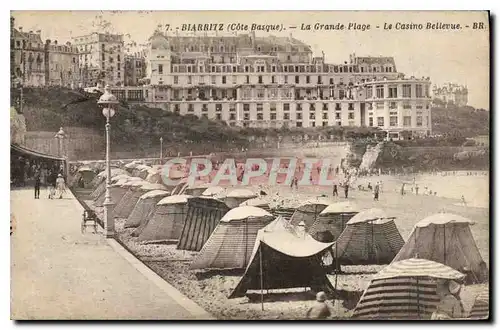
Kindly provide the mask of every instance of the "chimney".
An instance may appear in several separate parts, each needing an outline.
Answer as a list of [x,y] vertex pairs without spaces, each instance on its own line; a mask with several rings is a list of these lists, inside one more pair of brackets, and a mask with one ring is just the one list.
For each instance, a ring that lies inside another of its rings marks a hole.
[[20,27],[18,28],[20,32],[23,32],[23,27]]
[[54,42],[54,45],[57,45],[58,43],[56,39]]
[[31,34],[33,34],[33,31],[31,30],[28,32]]

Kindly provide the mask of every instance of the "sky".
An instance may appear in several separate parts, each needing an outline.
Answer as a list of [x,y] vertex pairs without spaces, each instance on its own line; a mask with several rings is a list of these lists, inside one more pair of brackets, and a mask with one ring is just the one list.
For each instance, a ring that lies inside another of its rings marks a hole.
[[[284,30],[270,32],[256,31],[256,36],[265,36],[271,34],[278,36],[287,36],[291,33],[296,38],[310,45],[316,55],[320,56],[323,50],[327,63],[342,63],[349,60],[349,55],[354,53],[358,56],[393,56],[396,62],[397,70],[409,76],[430,77],[433,84],[441,85],[448,82],[466,85],[469,91],[469,105],[489,110],[490,61],[488,16],[486,12],[456,11],[401,12],[395,11],[273,11],[120,11],[13,11],[12,15],[16,20],[16,27],[23,26],[23,31],[42,30],[42,39],[58,40],[59,43],[70,41],[72,36],[84,35],[97,29],[98,15],[111,23],[110,31],[130,35],[130,39],[138,43],[145,43],[159,24],[169,24],[172,30],[187,23],[196,24],[223,23],[225,28],[233,23],[248,24],[250,29],[252,23],[263,25],[283,25]],[[461,24],[462,30],[446,30],[426,29],[427,23]],[[314,23],[330,25],[339,23],[344,25],[344,30],[314,30]],[[397,24],[423,24],[423,30],[395,30]],[[349,23],[357,25],[370,25],[370,30],[348,30]],[[485,29],[472,29],[474,22],[481,22],[485,24]],[[300,26],[311,24],[312,30],[301,30]],[[217,35],[231,35],[226,31]],[[383,29],[391,24],[392,30]],[[294,25],[297,29],[289,29]]]

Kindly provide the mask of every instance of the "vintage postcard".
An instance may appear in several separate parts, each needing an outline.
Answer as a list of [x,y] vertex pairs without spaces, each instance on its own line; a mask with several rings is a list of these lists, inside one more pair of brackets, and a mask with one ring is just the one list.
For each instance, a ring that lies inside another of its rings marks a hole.
[[11,319],[16,320],[365,320],[489,320],[490,242],[490,15],[485,11],[14,11],[10,12],[11,120]]

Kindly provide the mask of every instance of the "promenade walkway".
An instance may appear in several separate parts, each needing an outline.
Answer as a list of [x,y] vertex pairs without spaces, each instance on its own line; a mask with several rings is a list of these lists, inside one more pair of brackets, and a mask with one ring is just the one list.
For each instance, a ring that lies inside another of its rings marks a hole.
[[11,238],[11,318],[17,320],[42,319],[118,320],[203,319],[211,317],[199,307],[167,284],[148,274],[148,270],[120,248],[114,240],[106,240],[102,235],[80,234],[81,208],[76,200],[70,195],[60,200],[48,200],[43,191],[40,199],[34,200],[32,189],[11,191],[11,216],[15,217],[15,230]]

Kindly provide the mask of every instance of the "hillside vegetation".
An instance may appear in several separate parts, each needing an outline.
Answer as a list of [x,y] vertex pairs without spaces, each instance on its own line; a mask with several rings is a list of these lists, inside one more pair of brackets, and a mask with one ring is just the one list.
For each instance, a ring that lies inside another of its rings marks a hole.
[[[112,139],[116,149],[124,151],[144,150],[158,146],[160,137],[164,138],[164,145],[189,143],[194,148],[201,145],[213,147],[214,150],[227,150],[231,148],[256,147],[256,143],[248,143],[249,136],[260,138],[266,136],[272,140],[280,136],[285,138],[307,134],[311,138],[316,139],[319,134],[325,137],[332,137],[337,140],[357,140],[371,137],[378,129],[365,127],[333,127],[262,129],[230,127],[226,123],[188,115],[183,116],[170,112],[144,106],[121,103],[112,122]],[[56,131],[61,127],[73,126],[93,129],[100,133],[104,131],[105,120],[97,103],[98,95],[58,87],[40,88],[25,88],[23,108],[28,131]],[[432,114],[433,128],[434,134],[444,135],[450,138],[461,140],[466,137],[489,134],[489,112],[468,107],[458,108],[435,107]],[[19,90],[11,90],[11,97],[15,106],[19,95]],[[419,145],[423,141],[404,141],[408,143]]]

